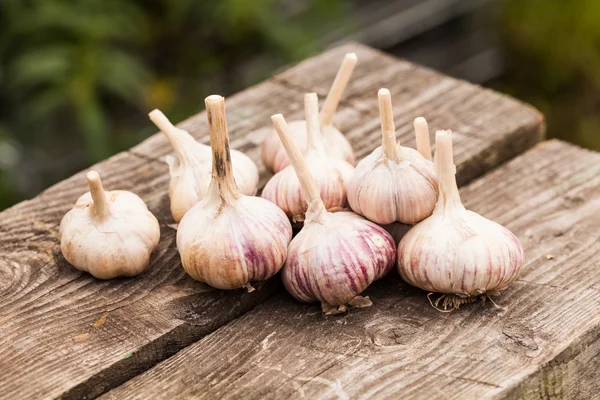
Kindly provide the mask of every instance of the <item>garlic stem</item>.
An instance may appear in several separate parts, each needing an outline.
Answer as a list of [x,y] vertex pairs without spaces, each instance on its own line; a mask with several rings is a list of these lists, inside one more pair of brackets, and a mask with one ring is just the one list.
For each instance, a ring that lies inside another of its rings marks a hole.
[[378,91],[378,95],[380,115],[382,134],[382,148],[383,152],[388,159],[395,160],[399,160],[400,155],[398,146],[396,140],[395,126],[393,118],[393,114],[390,90],[383,88]]
[[90,207],[91,213],[95,216],[102,220],[110,215],[110,205],[108,200],[99,175],[96,171],[89,171],[86,176],[93,202]]
[[458,207],[464,209],[460,197],[458,190],[455,176],[456,170],[453,159],[452,134],[450,130],[436,131],[436,143],[435,166],[439,181],[440,193],[439,201],[445,212],[451,211],[454,208]]
[[271,117],[272,121],[291,162],[291,164],[296,172],[306,200],[308,204],[307,219],[309,214],[314,216],[326,214],[325,206],[320,196],[320,192],[313,177],[311,175],[307,165],[296,143],[291,138],[288,126],[282,114],[276,114]]
[[205,102],[208,120],[213,160],[212,173],[213,177],[212,184],[216,183],[220,197],[223,202],[228,204],[241,197],[240,191],[235,181],[232,170],[231,160],[224,99],[221,95],[211,95],[206,98]]
[[307,93],[304,98],[305,114],[305,118],[307,125],[307,147],[314,150],[324,151],[324,146],[323,139],[321,135],[319,120],[318,98],[316,93]]
[[181,130],[173,125],[167,117],[158,109],[155,109],[148,114],[151,121],[164,133],[174,150],[179,160],[183,164],[189,165],[186,147],[181,139]]
[[343,93],[347,85],[354,70],[357,61],[357,57],[356,53],[347,53],[345,56],[327,96],[321,111],[321,125],[324,126],[333,124],[333,119]]
[[418,152],[427,160],[432,160],[431,149],[429,135],[429,130],[427,122],[425,118],[421,117],[417,117],[414,121],[414,125],[416,140],[416,144]]

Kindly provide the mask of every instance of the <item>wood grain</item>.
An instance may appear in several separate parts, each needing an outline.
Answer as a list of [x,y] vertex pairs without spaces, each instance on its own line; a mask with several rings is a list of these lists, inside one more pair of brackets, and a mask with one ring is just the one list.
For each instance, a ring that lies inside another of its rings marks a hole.
[[501,296],[496,298],[498,309],[490,303],[466,305],[451,313],[440,313],[429,305],[425,292],[409,287],[395,274],[373,285],[366,293],[375,303],[370,309],[353,310],[342,317],[324,317],[317,305],[303,305],[282,294],[208,336],[147,372],[107,394],[104,399],[178,398],[260,398],[377,399],[552,398],[592,398],[597,395],[597,375],[594,371],[600,346],[600,214],[600,155],[553,140],[542,144],[460,191],[466,207],[503,224],[517,234],[525,247],[527,262],[521,277]]
[[[58,228],[62,216],[85,190],[84,171],[50,188],[35,198],[19,204],[0,214],[0,377],[0,398],[93,398],[126,381],[251,309],[281,288],[276,278],[254,293],[217,291],[190,279],[183,271],[175,246],[175,231],[168,226],[173,222],[169,212],[167,191],[168,173],[162,157],[172,151],[161,133],[157,134],[135,147],[93,166],[102,176],[106,188],[131,190],[141,196],[160,221],[162,238],[147,270],[137,278],[99,281],[72,268],[60,254]],[[370,93],[360,91],[387,85],[392,80],[396,94],[412,99],[413,109],[396,102],[397,122],[410,124],[410,110],[416,109],[431,116],[433,126],[450,127],[460,114],[464,124],[457,134],[456,156],[462,182],[488,171],[512,155],[522,152],[543,136],[543,122],[539,113],[508,98],[494,95],[494,101],[476,102],[471,109],[461,112],[466,97],[479,95],[483,89],[457,81],[451,81],[457,97],[448,96],[443,107],[435,103],[427,109],[432,93],[444,91],[434,83],[445,79],[432,72],[392,58],[363,46],[353,44],[333,50],[316,60],[330,59],[334,74],[343,53],[355,48],[360,58],[350,97],[343,101],[336,116],[336,124],[350,136],[359,156],[364,156],[379,143],[378,118],[368,106]],[[277,112],[284,112],[288,120],[302,117],[302,92],[324,90],[331,81],[329,66],[310,61],[292,69],[296,76],[301,72],[307,81],[293,82],[277,77],[226,99],[232,147],[243,150],[259,164],[262,185],[269,177],[260,163],[259,145],[270,126],[267,117]],[[206,115],[202,112],[179,124],[201,141],[207,142]],[[474,114],[486,121],[503,122],[502,128],[490,130],[489,138],[478,137],[470,132],[478,129],[475,120],[471,126],[468,118]],[[410,129],[403,125],[400,129],[402,142],[413,144]],[[396,82],[397,72],[409,70],[402,80]]]

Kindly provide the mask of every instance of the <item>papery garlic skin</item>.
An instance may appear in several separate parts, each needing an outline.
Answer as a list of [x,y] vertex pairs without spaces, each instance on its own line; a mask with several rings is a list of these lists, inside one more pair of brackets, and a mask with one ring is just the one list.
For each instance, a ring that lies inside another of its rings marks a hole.
[[[212,177],[212,154],[210,146],[197,142],[188,132],[173,126],[159,110],[155,110],[150,113],[150,117],[153,121],[165,134],[175,150],[176,157],[168,156],[164,158],[169,166],[170,181],[169,186],[169,193],[171,212],[175,221],[179,222],[188,210],[206,196]],[[231,150],[231,157],[234,179],[242,194],[251,196],[256,195],[259,178],[258,170],[254,162],[245,154],[236,150]]]
[[400,243],[398,251],[398,262],[400,275],[409,284],[431,292],[451,293],[463,296],[475,296],[487,293],[495,294],[506,289],[517,277],[522,267],[524,258],[523,248],[514,234],[504,227],[471,211],[464,210],[449,217],[440,212],[436,212],[429,218],[413,227]]
[[206,98],[206,103],[213,157],[212,170],[212,178],[207,197],[192,207],[184,216],[178,225],[177,236],[177,245],[181,258],[183,267],[191,277],[219,289],[233,289],[244,287],[251,289],[250,282],[267,279],[279,271],[287,257],[287,248],[292,236],[292,227],[286,215],[275,204],[258,197],[244,196],[236,185],[233,178],[225,115],[224,98],[214,95]]
[[[344,161],[323,157],[317,153],[311,152],[305,156],[311,175],[314,177],[326,209],[330,211],[338,211],[347,207],[347,199],[346,188],[354,173],[354,168]],[[302,194],[301,186],[295,171],[291,165],[275,175],[267,182],[262,193],[262,197],[276,204],[295,222],[303,221],[308,206]]]
[[300,233],[290,242],[288,258],[282,271],[282,279],[286,288],[293,297],[304,302],[318,301],[329,305],[338,306],[347,304],[354,298],[362,293],[372,282],[385,276],[394,265],[396,256],[395,245],[391,236],[381,227],[351,212],[325,213],[321,222],[306,223]]
[[[307,149],[305,155],[305,160],[308,165],[309,172],[316,182],[321,197],[327,210],[336,211],[347,207],[346,187],[354,173],[354,167],[344,161],[328,156],[325,151],[325,146],[320,130],[318,116],[318,99],[316,93],[307,93],[305,97],[305,113],[307,122]],[[262,197],[276,204],[295,222],[303,221],[308,206],[302,193],[301,185],[293,166],[290,165],[273,176],[267,183],[262,193]]]
[[[284,166],[278,166],[278,168],[275,172],[275,163],[281,164],[281,160],[275,161],[282,148],[281,142],[275,130],[270,128],[261,146],[261,159],[267,170],[276,173],[286,167]],[[306,144],[307,126],[305,120],[297,120],[289,122],[290,133],[294,140],[303,152],[306,150]],[[281,159],[283,156],[279,156]]]
[[[436,149],[435,162],[440,184],[440,196],[432,215],[412,228],[402,239],[398,248],[398,269],[403,279],[412,285],[429,291],[455,295],[461,298],[483,295],[494,295],[506,289],[517,277],[524,263],[524,251],[517,237],[504,227],[464,208],[457,188],[453,161],[451,131],[439,131],[436,135]],[[457,307],[461,302],[449,302]]]
[[[356,158],[351,145],[346,137],[333,125],[321,125],[321,132],[323,137],[325,152],[328,156],[344,161],[352,166],[356,166]],[[281,144],[275,131],[272,131],[269,137],[264,143],[268,142],[267,146],[274,146],[270,139],[276,139],[278,144],[278,148],[273,159],[272,164],[268,169],[276,173],[291,165],[290,160]],[[306,121],[292,121],[289,125],[291,130],[291,134],[302,153],[307,150],[306,127]],[[262,162],[265,162],[266,155]]]
[[285,120],[281,114],[271,117],[284,146],[289,155],[308,205],[302,230],[290,243],[287,260],[282,271],[282,279],[286,288],[292,296],[301,301],[307,302],[320,301],[324,312],[330,314],[342,312],[346,309],[346,305],[363,307],[371,305],[370,299],[359,296],[373,281],[382,277],[393,267],[396,257],[396,249],[392,236],[381,227],[351,212],[342,212],[332,213],[327,211],[319,193],[319,188],[310,173],[307,164],[296,145],[288,134]]
[[[321,110],[320,117],[321,130],[325,142],[327,154],[332,157],[344,160],[353,166],[357,164],[352,147],[346,138],[333,124],[333,119],[343,93],[349,81],[357,62],[357,54],[348,52],[344,57]],[[276,173],[288,166],[290,162],[275,130],[270,130],[261,147],[261,158],[267,170]],[[305,121],[293,121],[288,124],[290,136],[300,148],[301,153],[306,150],[307,125]]]
[[99,184],[97,195],[99,200],[95,201],[89,191],[79,198],[73,208],[62,219],[59,232],[62,253],[66,260],[76,268],[88,272],[98,279],[109,279],[121,276],[131,277],[139,274],[148,266],[151,254],[157,247],[160,237],[160,228],[158,222],[141,198],[131,192],[119,190],[104,192],[97,173],[91,171],[88,175],[88,181],[93,181]]
[[184,217],[178,226],[177,243],[184,269],[193,278],[219,289],[233,289],[246,286],[249,282],[265,280],[277,273],[282,266],[287,256],[287,247],[292,235],[292,228],[286,215],[275,205],[261,198],[246,196],[241,197],[231,204],[223,206],[219,194],[214,194],[192,208]]
[[437,180],[432,162],[426,160],[414,149],[401,147],[401,161],[390,159],[385,156],[380,145],[357,165],[354,175],[347,188],[348,194],[348,201],[352,210],[379,224],[389,224],[396,221],[406,224],[414,224],[431,215],[438,197]]
[[[200,156],[192,163],[193,167],[187,166],[179,162],[177,158],[171,157],[167,161],[171,178],[169,186],[169,195],[171,202],[171,212],[176,222],[180,221],[183,216],[190,208],[204,198],[207,194],[211,179],[211,168],[210,147],[195,142],[201,146],[197,146],[195,152],[200,155],[208,150],[209,157],[202,160]],[[259,179],[258,170],[253,161],[247,155],[235,150],[231,150],[232,163],[234,178],[239,187],[242,194],[252,196],[256,194]]]
[[[398,145],[396,141],[391,102],[391,95],[388,89],[381,89],[378,94],[382,126],[382,146],[377,148],[357,165],[354,176],[347,188],[348,192],[348,201],[352,210],[374,222],[385,225],[396,221],[406,224],[414,224],[426,218],[433,212],[438,196],[438,182],[433,163],[425,158],[418,151]],[[423,134],[423,130],[419,129],[416,134]]]

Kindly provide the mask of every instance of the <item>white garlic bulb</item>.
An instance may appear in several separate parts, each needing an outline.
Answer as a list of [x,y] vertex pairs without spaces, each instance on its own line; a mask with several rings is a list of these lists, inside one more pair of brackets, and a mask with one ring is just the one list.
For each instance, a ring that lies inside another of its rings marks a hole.
[[439,183],[440,196],[433,214],[410,230],[401,241],[398,250],[398,268],[403,279],[410,284],[428,291],[448,294],[443,306],[457,307],[468,298],[481,295],[493,295],[506,289],[508,285],[516,279],[523,265],[524,259],[524,251],[517,237],[506,228],[475,213],[465,209],[460,199],[455,177],[455,167],[453,161],[451,131],[439,131],[436,135],[436,151],[435,160]]
[[[319,122],[318,99],[316,93],[305,94],[305,117],[308,125],[307,129],[308,143],[304,158],[308,166],[310,174],[314,179],[319,189],[320,195],[327,210],[336,211],[347,207],[346,187],[354,172],[354,167],[345,161],[328,155],[325,151],[325,147],[320,133]],[[276,204],[295,222],[303,221],[308,206],[302,194],[301,184],[293,167],[290,165],[274,175],[267,183],[262,193],[262,197]]]
[[[346,138],[333,124],[333,119],[343,93],[355,68],[357,57],[355,53],[347,53],[344,58],[328,94],[320,114],[321,131],[327,154],[332,157],[344,160],[354,166],[356,161],[352,147]],[[275,130],[271,130],[262,144],[261,153],[263,163],[269,171],[276,173],[290,165],[290,161],[285,150],[282,146]],[[306,121],[293,121],[288,124],[290,135],[304,153],[307,143],[307,126]]]
[[148,266],[151,254],[157,246],[160,238],[160,228],[158,222],[141,198],[131,192],[122,190],[104,191],[98,172],[90,171],[86,176],[90,191],[80,197],[73,208],[62,219],[59,232],[62,253],[67,261],[79,270],[88,272],[99,279],[109,279],[121,276],[131,277],[139,274]]
[[233,289],[243,287],[253,290],[250,282],[264,280],[272,276],[280,270],[287,256],[287,248],[292,236],[292,228],[286,215],[274,204],[263,198],[242,195],[233,178],[223,96],[213,95],[205,99],[213,155],[212,180],[206,197],[187,212],[179,224],[177,234],[177,245],[181,258],[183,267],[191,277],[219,289]]
[[[169,188],[169,194],[172,217],[178,223],[187,211],[206,196],[211,180],[212,156],[211,147],[198,142],[186,131],[175,127],[160,110],[156,109],[149,113],[149,117],[154,123],[167,137],[175,151],[177,158],[170,156],[166,157],[171,178]],[[256,194],[259,178],[258,169],[252,160],[244,154],[236,150],[231,150],[234,179],[242,194],[251,196]]]
[[[406,224],[414,224],[431,215],[438,197],[438,183],[433,163],[425,158],[416,150],[398,145],[396,139],[390,92],[386,89],[381,89],[378,94],[382,131],[382,146],[377,148],[357,165],[354,176],[347,188],[348,192],[348,202],[353,211],[379,224],[389,224],[396,221]],[[419,128],[417,135],[428,134]]]
[[298,148],[287,133],[287,126],[282,115],[278,114],[272,117],[273,122],[300,180],[303,192],[309,204],[303,228],[289,245],[288,256],[282,272],[282,277],[285,287],[293,297],[304,302],[320,301],[325,312],[332,313],[344,311],[347,305],[356,306],[367,306],[371,304],[368,298],[364,298],[360,295],[373,281],[382,277],[394,266],[396,255],[396,249],[392,237],[381,227],[351,212],[342,212],[332,213],[327,211],[320,197],[318,188]]

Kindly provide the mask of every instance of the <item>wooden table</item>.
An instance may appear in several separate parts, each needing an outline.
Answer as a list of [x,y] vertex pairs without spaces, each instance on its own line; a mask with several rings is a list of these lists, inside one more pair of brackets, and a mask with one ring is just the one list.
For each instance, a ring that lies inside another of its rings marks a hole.
[[[380,139],[376,91],[385,86],[392,91],[400,143],[414,147],[412,120],[419,115],[427,116],[432,130],[448,128],[455,132],[455,149],[461,193],[466,206],[509,227],[523,241],[527,263],[520,278],[493,304],[472,304],[448,314],[431,308],[424,292],[405,285],[395,272],[367,290],[375,305],[334,317],[323,316],[318,305],[297,304],[283,290],[278,278],[267,281],[256,292],[214,290],[187,277],[180,265],[167,198],[168,172],[161,158],[172,150],[160,133],[131,149],[93,166],[103,176],[105,187],[138,192],[161,222],[162,240],[148,270],[138,278],[100,281],[71,267],[60,254],[58,235],[59,220],[86,189],[83,171],[33,198],[0,213],[0,399],[103,397],[111,399],[236,398],[361,398],[503,398],[593,398],[600,393],[600,175],[600,155],[559,141],[543,142],[544,118],[534,109],[511,98],[382,54],[365,46],[351,43],[328,51],[227,99],[231,145],[260,162],[259,147],[271,114],[281,112],[289,119],[302,117],[302,93],[315,90],[323,99],[345,51],[357,51],[360,60],[336,118],[339,128],[347,134],[359,157],[367,155]],[[179,124],[200,140],[208,142],[206,118],[204,111]],[[261,166],[261,184],[270,177]]]

